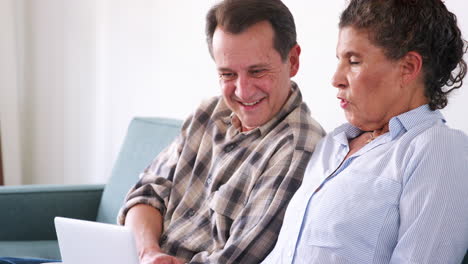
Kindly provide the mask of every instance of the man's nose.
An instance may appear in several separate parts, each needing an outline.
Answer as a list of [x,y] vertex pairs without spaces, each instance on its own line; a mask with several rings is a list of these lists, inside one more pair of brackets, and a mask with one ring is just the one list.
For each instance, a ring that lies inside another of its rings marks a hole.
[[247,76],[238,76],[236,83],[235,95],[240,99],[247,102],[253,97],[254,93],[254,91],[251,79]]

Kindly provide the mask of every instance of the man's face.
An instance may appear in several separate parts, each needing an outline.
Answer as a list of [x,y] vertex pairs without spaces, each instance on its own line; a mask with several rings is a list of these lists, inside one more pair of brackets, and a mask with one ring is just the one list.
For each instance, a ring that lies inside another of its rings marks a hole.
[[255,24],[240,34],[232,34],[219,27],[215,30],[213,37],[213,55],[219,75],[224,99],[229,108],[237,115],[241,122],[243,131],[247,131],[265,124],[277,114],[288,98],[291,90],[290,78],[296,74],[299,66],[300,47],[296,45],[291,50],[286,61],[283,62],[280,55],[273,47],[274,30],[269,22],[265,21]]

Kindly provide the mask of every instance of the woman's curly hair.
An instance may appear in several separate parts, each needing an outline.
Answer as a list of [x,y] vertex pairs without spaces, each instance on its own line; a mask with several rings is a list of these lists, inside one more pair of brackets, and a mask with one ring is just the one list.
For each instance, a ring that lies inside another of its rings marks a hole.
[[444,108],[447,104],[447,95],[453,90],[461,87],[467,70],[467,65],[462,56],[467,50],[466,41],[462,38],[460,30],[457,25],[457,17],[449,11],[441,0],[351,0],[348,6],[341,14],[339,28],[350,26],[359,30],[365,30],[369,32],[371,42],[377,46],[382,47],[387,58],[396,60],[401,58],[409,52],[414,51],[418,52],[423,58],[423,67],[425,90],[425,94],[429,101],[429,105],[432,110]]

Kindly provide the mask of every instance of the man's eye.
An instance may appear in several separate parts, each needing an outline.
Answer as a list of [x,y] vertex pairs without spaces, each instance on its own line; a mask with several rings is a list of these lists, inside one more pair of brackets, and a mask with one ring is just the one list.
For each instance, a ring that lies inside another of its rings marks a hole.
[[220,73],[219,76],[220,79],[227,81],[235,79],[236,75],[233,73]]
[[352,65],[357,65],[361,63],[358,61],[350,61],[348,62]]
[[262,69],[257,69],[259,70],[251,70],[250,73],[251,76],[257,78],[264,76],[266,74],[266,70]]

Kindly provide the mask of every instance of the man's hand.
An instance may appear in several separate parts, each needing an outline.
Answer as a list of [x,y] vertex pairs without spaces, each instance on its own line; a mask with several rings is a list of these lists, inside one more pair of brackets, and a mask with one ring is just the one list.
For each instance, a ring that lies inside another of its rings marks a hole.
[[125,225],[131,228],[134,234],[136,246],[139,252],[139,256],[140,264],[183,264],[186,262],[173,256],[171,256],[162,251],[159,246],[159,240],[162,230],[162,224],[163,220],[160,211],[148,205],[140,204],[131,208],[127,214]]
[[186,262],[173,256],[171,256],[162,252],[155,247],[155,248],[148,249],[144,250],[140,253],[140,264],[183,264]]

